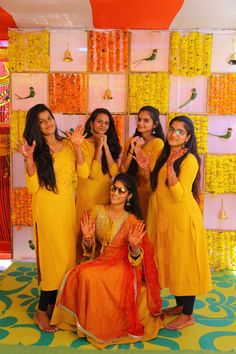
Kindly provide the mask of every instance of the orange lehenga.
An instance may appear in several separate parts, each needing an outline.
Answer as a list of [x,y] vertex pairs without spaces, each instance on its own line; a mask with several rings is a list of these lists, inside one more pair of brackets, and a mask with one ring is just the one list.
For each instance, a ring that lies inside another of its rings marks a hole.
[[[129,255],[127,235],[130,229],[137,221],[136,217],[128,213],[117,221],[113,221],[107,216],[104,206],[95,206],[92,210],[92,214],[96,216],[96,243],[89,257],[96,257],[96,251],[99,247],[104,250],[98,257],[83,263],[71,269],[67,274],[63,282],[58,299],[58,307],[55,308],[51,324],[55,324],[64,329],[76,330],[80,337],[86,336],[88,340],[98,348],[102,348],[113,343],[128,343],[151,340],[157,336],[159,329],[164,326],[159,315],[161,310],[161,301],[157,270],[154,262],[152,246],[146,235],[142,242],[142,254],[136,261]],[[115,230],[114,238],[109,240],[108,229]]]

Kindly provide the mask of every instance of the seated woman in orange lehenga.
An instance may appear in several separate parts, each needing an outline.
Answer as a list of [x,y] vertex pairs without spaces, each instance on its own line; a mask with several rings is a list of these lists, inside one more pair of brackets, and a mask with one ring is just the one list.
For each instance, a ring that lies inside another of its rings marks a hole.
[[164,327],[160,317],[161,301],[157,270],[155,266],[152,247],[146,233],[144,223],[139,218],[140,214],[137,199],[137,191],[133,177],[125,173],[121,173],[115,177],[110,193],[110,205],[96,205],[91,211],[84,214],[81,223],[83,238],[84,255],[90,260],[71,269],[67,274],[61,287],[58,302],[58,307],[55,308],[52,320],[59,328],[73,330],[81,337],[85,337],[98,348],[103,348],[109,344],[128,343],[151,340],[157,336],[159,329]]

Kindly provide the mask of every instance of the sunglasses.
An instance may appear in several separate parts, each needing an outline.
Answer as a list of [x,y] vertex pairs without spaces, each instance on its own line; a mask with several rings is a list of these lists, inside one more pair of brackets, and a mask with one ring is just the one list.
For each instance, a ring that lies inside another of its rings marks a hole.
[[183,136],[187,134],[186,132],[181,129],[174,129],[173,127],[169,127],[167,130],[167,133],[172,135],[174,133],[178,136]]
[[119,187],[115,185],[112,185],[110,189],[111,192],[114,193],[117,191],[119,192],[117,193],[121,195],[126,193],[127,191],[127,189],[123,187]]

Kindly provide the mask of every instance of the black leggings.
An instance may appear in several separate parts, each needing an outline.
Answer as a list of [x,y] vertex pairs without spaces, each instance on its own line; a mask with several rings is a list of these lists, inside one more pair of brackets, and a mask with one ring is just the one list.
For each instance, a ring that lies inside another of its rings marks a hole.
[[57,290],[47,291],[45,291],[41,290],[41,292],[39,302],[38,309],[42,311],[47,311],[48,305],[55,305],[56,301],[57,294]]
[[183,306],[183,308],[182,313],[186,315],[191,315],[193,313],[193,309],[195,300],[195,296],[175,296],[177,306]]

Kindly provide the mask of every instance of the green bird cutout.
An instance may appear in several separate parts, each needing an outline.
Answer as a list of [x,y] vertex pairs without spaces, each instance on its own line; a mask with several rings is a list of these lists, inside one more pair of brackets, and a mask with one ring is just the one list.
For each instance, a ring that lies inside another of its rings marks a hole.
[[153,49],[153,51],[151,55],[149,57],[143,58],[133,62],[132,64],[136,64],[137,62],[137,67],[141,62],[146,61],[154,61],[156,59],[157,55],[158,49]]
[[197,95],[197,91],[196,88],[193,88],[191,91],[191,97],[185,102],[181,105],[180,104],[179,109],[183,108],[184,107],[189,104],[189,103],[195,99],[196,99]]
[[209,132],[208,134],[214,136],[225,139],[229,139],[230,138],[232,134],[233,128],[231,128],[229,127],[226,132],[225,134],[221,135],[214,134]]
[[28,96],[24,97],[18,96],[20,95],[15,94],[16,97],[17,95],[17,99],[24,99],[33,98],[35,95],[35,89],[32,87],[29,88],[30,91]]

